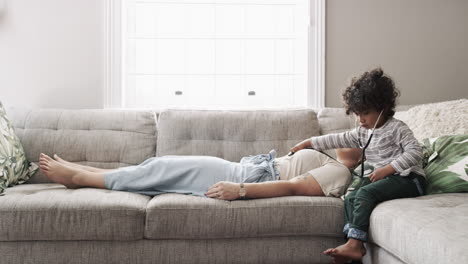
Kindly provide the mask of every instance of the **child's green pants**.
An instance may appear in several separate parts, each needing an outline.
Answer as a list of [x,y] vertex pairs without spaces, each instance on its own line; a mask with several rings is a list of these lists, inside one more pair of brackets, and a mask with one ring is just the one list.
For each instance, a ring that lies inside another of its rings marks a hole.
[[357,239],[366,242],[368,237],[368,232],[370,217],[373,210],[379,203],[393,199],[415,197],[419,196],[424,194],[425,178],[415,173],[412,173],[405,177],[397,175],[390,175],[381,180],[372,183],[367,178],[360,188],[346,195],[345,200],[345,226],[343,230],[347,237]]

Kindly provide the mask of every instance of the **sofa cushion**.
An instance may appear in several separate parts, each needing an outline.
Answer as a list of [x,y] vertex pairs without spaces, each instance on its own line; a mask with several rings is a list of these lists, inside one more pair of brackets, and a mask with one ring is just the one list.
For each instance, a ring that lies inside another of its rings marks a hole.
[[214,156],[237,162],[244,156],[266,153],[275,148],[279,156],[287,154],[292,146],[309,137],[319,135],[319,128],[315,111],[308,109],[296,110],[230,111],[198,110],[194,111],[182,110],[168,110],[160,113],[158,124],[157,156],[170,155],[207,155]]
[[[319,110],[317,115],[318,121],[320,125],[320,134],[323,135],[332,133],[336,133],[343,132],[355,127],[356,123],[355,119],[353,115],[346,115],[345,108],[339,108],[327,107]],[[406,111],[410,109],[415,106],[405,105],[397,106],[395,110],[398,112]]]
[[[10,118],[24,147],[27,158],[31,161],[38,162],[40,152],[51,155],[56,154],[67,160],[81,164],[105,168],[113,168],[138,164],[155,155],[156,149],[156,123],[154,111],[96,110],[65,110],[39,109],[33,110],[21,108],[8,108]],[[29,183],[45,183],[50,182],[40,171],[27,182]]]
[[409,110],[395,113],[395,117],[405,122],[413,132],[415,137],[418,141],[422,142],[424,138],[431,138],[445,135],[468,134],[468,107],[468,99],[455,100],[428,104],[424,104],[413,107]]
[[243,201],[225,201],[208,198],[177,194],[163,194],[153,198],[148,204],[146,220],[145,237],[151,239],[194,239],[227,238],[265,237],[286,236],[308,236],[306,235],[333,237],[342,237],[343,215],[343,201],[338,198],[297,196],[247,200]]
[[370,241],[394,255],[406,263],[468,263],[468,252],[466,248],[468,241],[468,197],[468,193],[452,193],[448,194],[442,194],[422,196],[417,198],[399,199],[389,201],[379,204],[372,213],[370,225]]
[[26,182],[38,169],[38,166],[33,163],[30,163],[27,159],[23,147],[10,122],[7,116],[4,107],[0,101],[0,194],[1,196],[6,188],[12,186]]
[[24,184],[7,189],[4,196],[0,196],[0,241],[43,240],[128,240],[143,239],[145,210],[150,197],[137,194],[97,189],[87,188],[72,190],[58,184]]
[[452,192],[468,192],[468,134],[463,135],[444,136],[429,140],[430,139],[424,139],[423,153],[425,158],[427,157],[427,164],[424,168],[427,180],[427,185],[426,192],[429,194]]
[[338,133],[343,132],[355,127],[355,120],[352,116],[346,115],[344,108],[327,108],[329,107],[321,109],[318,113],[318,121],[320,125],[320,134],[323,135],[334,133]]

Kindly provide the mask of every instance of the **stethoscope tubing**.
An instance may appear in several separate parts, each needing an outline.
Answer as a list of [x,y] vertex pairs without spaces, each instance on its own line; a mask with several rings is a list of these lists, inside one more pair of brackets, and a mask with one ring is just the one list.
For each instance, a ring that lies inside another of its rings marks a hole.
[[363,146],[359,136],[360,126],[356,126],[358,130],[358,144],[362,151],[361,160],[361,165],[360,163],[361,169],[361,175],[358,177],[363,178],[364,176],[364,167],[365,155],[365,151],[369,145],[371,141],[374,134],[374,132],[378,123],[383,112],[383,109],[379,114],[379,115],[376,121],[369,137],[365,145]]

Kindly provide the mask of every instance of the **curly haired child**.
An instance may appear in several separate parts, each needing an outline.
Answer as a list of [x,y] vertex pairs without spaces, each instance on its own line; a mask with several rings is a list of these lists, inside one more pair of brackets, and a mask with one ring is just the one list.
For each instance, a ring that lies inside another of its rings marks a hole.
[[304,148],[312,147],[319,150],[339,148],[360,148],[365,154],[365,161],[376,169],[369,176],[369,180],[367,185],[362,186],[345,197],[345,225],[343,231],[347,239],[346,243],[335,248],[326,249],[323,253],[332,257],[335,263],[345,263],[352,260],[361,260],[366,253],[364,243],[367,242],[370,217],[373,210],[379,203],[394,199],[422,196],[425,184],[425,176],[422,166],[422,149],[409,127],[403,122],[393,117],[396,99],[400,95],[392,79],[383,73],[382,69],[377,68],[363,74],[358,78],[354,78],[342,94],[347,114],[355,114],[360,124],[354,129],[346,132],[315,137],[302,141],[291,149],[292,153]]

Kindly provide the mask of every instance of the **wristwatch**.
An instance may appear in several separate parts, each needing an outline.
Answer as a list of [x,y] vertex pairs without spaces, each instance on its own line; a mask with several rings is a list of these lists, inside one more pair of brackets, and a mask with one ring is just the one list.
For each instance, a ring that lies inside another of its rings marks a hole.
[[244,186],[244,183],[240,183],[240,187],[239,192],[240,199],[245,199],[246,194],[246,190]]

